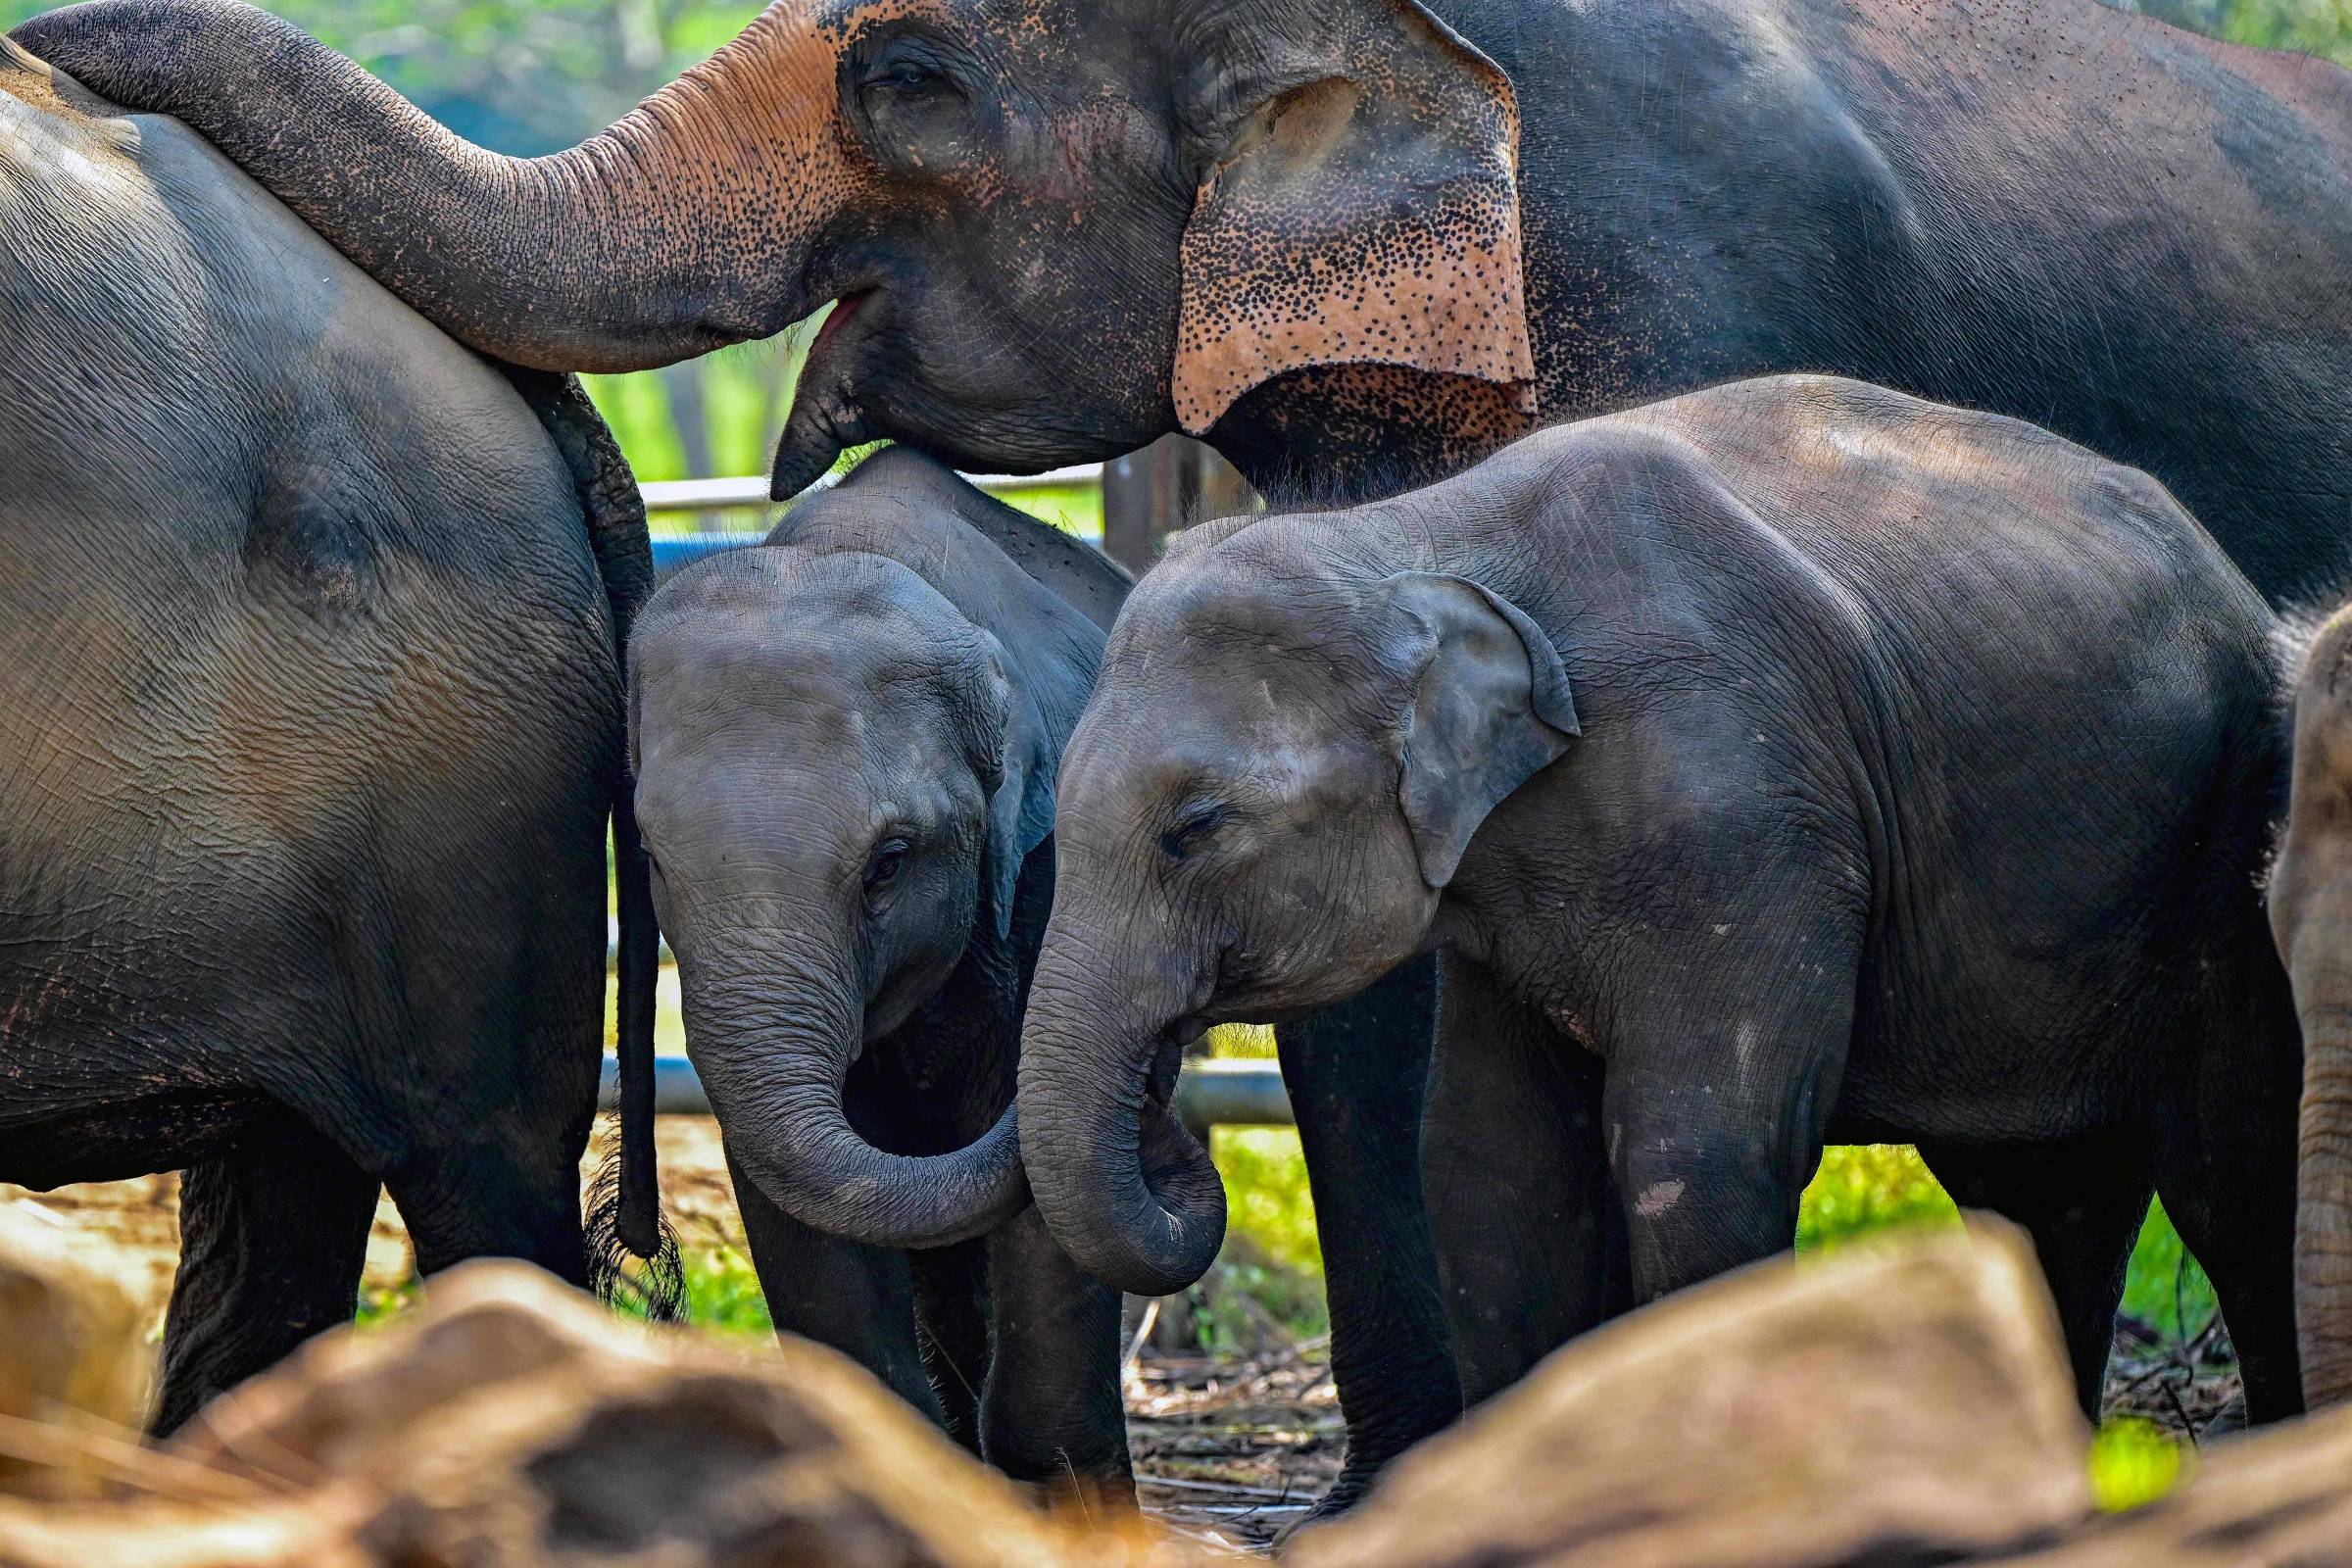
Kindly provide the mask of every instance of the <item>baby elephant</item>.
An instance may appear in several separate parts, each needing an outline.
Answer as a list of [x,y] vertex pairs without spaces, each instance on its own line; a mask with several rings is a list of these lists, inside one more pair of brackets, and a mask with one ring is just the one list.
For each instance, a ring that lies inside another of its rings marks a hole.
[[2301,1115],[2300,1201],[2294,1250],[2298,1323],[2305,1395],[2313,1406],[2352,1399],[2352,606],[2307,631],[2295,667],[2291,807],[2270,884],[2271,918],[2300,1012],[2306,1055]]
[[630,729],[638,816],[654,866],[656,906],[678,960],[688,1044],[720,1125],[755,1262],[776,1326],[844,1349],[1008,1475],[1132,1495],[1118,1376],[1119,1296],[1071,1264],[1030,1207],[1010,1120],[1020,1015],[1053,890],[1054,784],[1061,749],[1087,696],[1127,579],[1095,552],[995,502],[912,450],[890,449],[789,515],[761,547],[716,556],[681,572],[648,603],[631,649]]
[[1825,1141],[1915,1141],[1961,1203],[2002,1210],[2031,1228],[2057,1298],[2085,1401],[2096,1400],[2127,1257],[2154,1189],[2219,1287],[2258,1416],[2299,1406],[2290,1287],[2298,1035],[2255,886],[2280,768],[2265,605],[2157,483],[2028,426],[1834,379],[1747,381],[1536,435],[1449,481],[1374,506],[1209,525],[1142,583],[1123,613],[1061,771],[1058,890],[1025,1027],[1018,1125],[1034,1196],[1054,1234],[1084,1266],[1133,1292],[1166,1292],[1209,1262],[1223,1223],[1214,1170],[1146,1086],[1180,1042],[1218,1020],[1276,1018],[1347,996],[1416,953],[1442,955],[1441,1031],[1422,1153],[1468,1396],[1478,1399],[1608,1312],[1787,1248]]

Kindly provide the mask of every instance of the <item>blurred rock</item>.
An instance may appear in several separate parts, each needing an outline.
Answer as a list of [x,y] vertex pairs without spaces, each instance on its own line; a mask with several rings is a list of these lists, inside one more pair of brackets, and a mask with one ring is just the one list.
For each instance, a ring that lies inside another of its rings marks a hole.
[[[8,1422],[18,1441],[0,1445],[0,1493],[59,1494],[84,1484],[90,1467],[87,1432],[135,1427],[143,1411],[151,1362],[142,1334],[144,1319],[136,1303],[111,1277],[109,1250],[23,1207],[0,1207],[0,1421]],[[14,1423],[46,1423],[30,1434]]]
[[1778,1259],[1680,1295],[1568,1347],[1455,1431],[1405,1456],[1356,1514],[1299,1536],[1288,1559],[1298,1568],[1806,1568],[1810,1565],[1946,1562],[2036,1545],[2090,1518],[2093,1506],[2084,1460],[2089,1432],[2078,1409],[2059,1333],[2028,1243],[1998,1221],[1981,1221],[1962,1234],[1854,1252],[1799,1269]]
[[2352,1406],[2337,1406],[2307,1420],[2270,1426],[2206,1448],[2193,1479],[2173,1496],[2141,1510],[2101,1522],[2060,1546],[2015,1558],[2008,1568],[2332,1568],[2352,1563]]
[[[20,1494],[0,1496],[0,1568],[1203,1568],[1218,1559],[1132,1520],[1048,1518],[842,1358],[805,1342],[750,1350],[622,1323],[580,1294],[518,1264],[478,1263],[437,1278],[423,1306],[388,1327],[329,1334],[211,1406],[166,1448],[139,1446],[121,1368],[143,1367],[136,1309],[95,1270],[0,1213],[0,1462]],[[1984,1221],[1971,1233],[1854,1252],[1801,1269],[1766,1264],[1659,1304],[1565,1349],[1456,1432],[1407,1456],[1357,1515],[1301,1535],[1289,1559],[1298,1568],[1821,1568],[1998,1561],[2012,1568],[2303,1568],[2352,1563],[2352,1407],[2218,1446],[2175,1496],[2125,1517],[2095,1515],[2070,1380],[2031,1252],[2013,1230]]]
[[89,1568],[117,1562],[209,1568],[316,1564],[331,1568],[569,1568],[625,1563],[649,1568],[1111,1568],[1178,1561],[1132,1520],[1102,1534],[1045,1517],[842,1357],[804,1342],[745,1354],[681,1334],[653,1334],[614,1319],[590,1299],[520,1264],[479,1263],[437,1277],[421,1311],[388,1328],[328,1335],[212,1405],[135,1480],[150,1501],[99,1510],[0,1508],[0,1564],[12,1568]]

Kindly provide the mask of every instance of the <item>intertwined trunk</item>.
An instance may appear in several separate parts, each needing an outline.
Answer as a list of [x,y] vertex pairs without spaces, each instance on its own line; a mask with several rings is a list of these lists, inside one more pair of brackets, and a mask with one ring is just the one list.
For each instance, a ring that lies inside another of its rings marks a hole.
[[1203,1275],[1219,1251],[1225,1225],[1225,1199],[1220,1177],[1202,1148],[1152,1088],[1155,1066],[1181,1044],[1170,1032],[1184,1012],[1190,978],[1169,968],[1106,961],[1099,942],[1127,922],[1090,921],[1082,903],[1065,891],[1047,933],[1024,1026],[1018,1101],[1022,1153],[1038,1206],[1057,1244],[1097,1278],[1132,1294],[1157,1296],[1179,1291]]

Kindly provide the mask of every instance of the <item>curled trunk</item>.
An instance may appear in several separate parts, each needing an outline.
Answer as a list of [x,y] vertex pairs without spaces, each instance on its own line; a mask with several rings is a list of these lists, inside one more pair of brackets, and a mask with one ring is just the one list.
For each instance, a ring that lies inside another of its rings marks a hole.
[[872,1245],[905,1248],[941,1247],[991,1231],[1020,1212],[1029,1200],[1011,1106],[978,1141],[950,1154],[906,1155],[875,1148],[851,1123],[844,1102],[845,1084],[862,1046],[863,1012],[845,958],[755,950],[725,956],[716,971],[680,954],[691,1052],[726,1137],[730,1154],[771,1200],[813,1229]]
[[361,68],[267,12],[235,0],[91,0],[30,20],[12,34],[19,44],[113,103],[184,120],[366,270],[454,336],[499,359],[547,369],[622,370],[661,365],[779,330],[815,307],[801,278],[810,233],[849,175],[835,127],[834,47],[820,37],[808,6],[785,0],[755,21],[738,39],[608,129],[565,153],[534,160],[496,156],[454,135]]
[[1046,940],[1024,1029],[1018,1100],[1022,1155],[1040,1211],[1056,1242],[1075,1261],[1104,1282],[1130,1294],[1160,1297],[1183,1289],[1206,1273],[1222,1243],[1226,1216],[1222,1181],[1204,1150],[1154,1090],[1154,1068],[1182,1044],[1170,1034],[1181,1010],[1140,995],[1128,975],[1088,973],[1058,910]]

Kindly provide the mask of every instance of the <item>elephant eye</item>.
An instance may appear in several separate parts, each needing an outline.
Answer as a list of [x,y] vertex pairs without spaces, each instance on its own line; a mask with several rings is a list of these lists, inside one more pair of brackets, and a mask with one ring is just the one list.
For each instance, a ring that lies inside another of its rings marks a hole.
[[866,91],[881,90],[898,97],[920,98],[946,90],[953,85],[945,73],[927,61],[910,54],[899,54],[876,63],[860,82],[860,88]]
[[864,892],[870,897],[885,889],[901,874],[910,847],[903,840],[891,839],[877,846],[870,857],[863,881]]
[[1188,811],[1175,825],[1162,835],[1161,848],[1170,860],[1182,861],[1231,817],[1230,808],[1220,804],[1200,806]]

